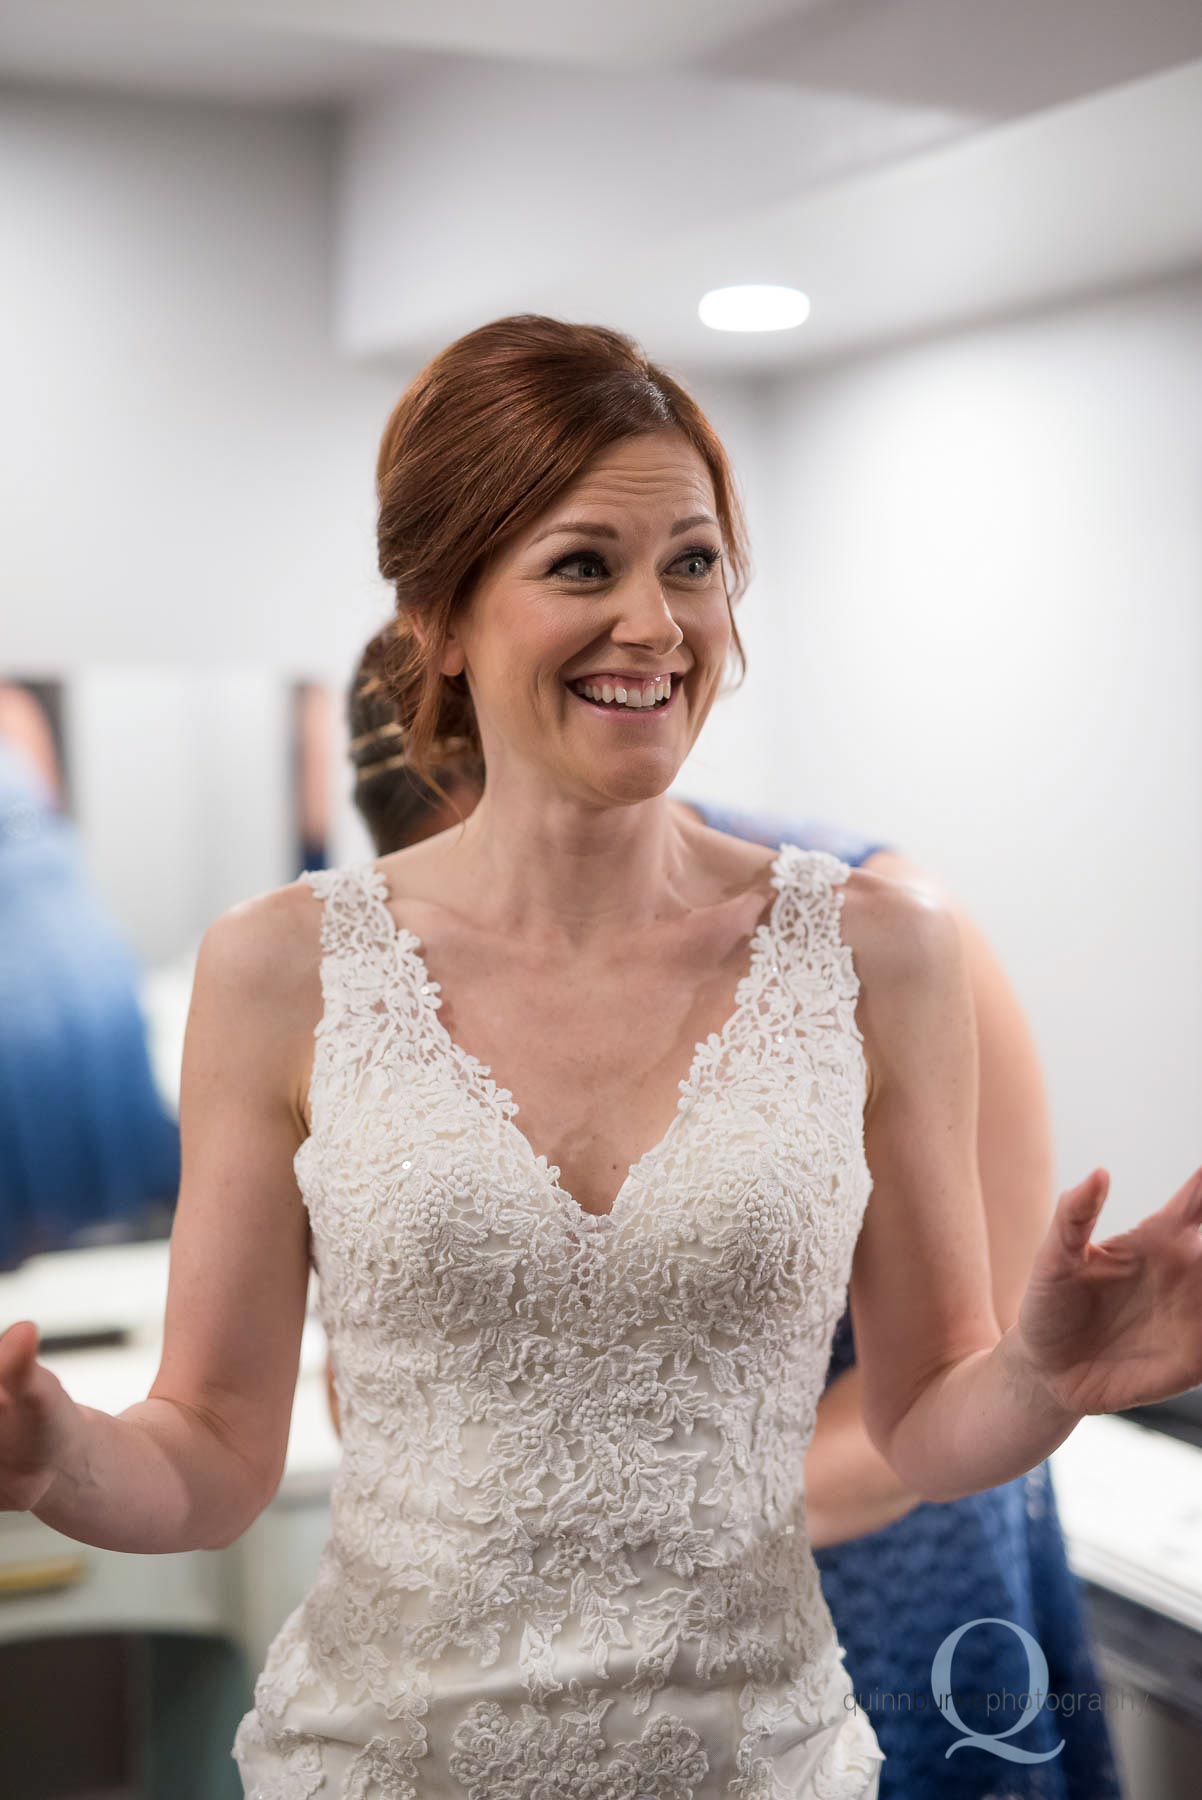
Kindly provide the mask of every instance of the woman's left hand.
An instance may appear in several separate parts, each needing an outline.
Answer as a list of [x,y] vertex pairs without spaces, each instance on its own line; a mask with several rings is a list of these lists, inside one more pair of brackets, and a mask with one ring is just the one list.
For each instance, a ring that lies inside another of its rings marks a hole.
[[1032,1377],[1065,1409],[1082,1414],[1110,1413],[1171,1397],[1202,1382],[1202,1169],[1197,1170],[1163,1206],[1132,1229],[1094,1244],[1089,1238],[1109,1190],[1109,1171],[1096,1168],[1083,1182],[1062,1194],[1035,1260],[1015,1326],[1017,1338]]

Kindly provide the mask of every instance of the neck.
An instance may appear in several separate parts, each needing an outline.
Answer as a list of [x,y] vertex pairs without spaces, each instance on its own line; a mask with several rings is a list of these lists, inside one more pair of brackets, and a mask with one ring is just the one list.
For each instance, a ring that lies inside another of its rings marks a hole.
[[703,817],[690,803],[666,795],[604,810],[537,810],[523,818],[499,811],[487,788],[463,826],[431,839],[450,885],[487,898],[488,924],[499,933],[517,933],[527,940],[545,938],[548,951],[612,944],[694,904],[687,875],[695,860],[687,849]]

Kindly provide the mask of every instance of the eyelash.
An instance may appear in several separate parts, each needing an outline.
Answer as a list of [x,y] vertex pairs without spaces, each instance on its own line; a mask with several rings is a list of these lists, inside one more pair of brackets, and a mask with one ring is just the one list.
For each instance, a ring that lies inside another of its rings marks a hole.
[[[697,545],[683,551],[676,560],[681,560],[692,557],[702,557],[706,563],[706,569],[703,575],[695,578],[699,584],[705,579],[721,559],[723,552],[706,546]],[[564,556],[555,561],[545,572],[549,576],[559,573],[566,564],[582,560],[598,563],[604,566],[604,559],[600,554],[586,551],[578,551]],[[586,578],[570,577],[569,580],[581,581]]]

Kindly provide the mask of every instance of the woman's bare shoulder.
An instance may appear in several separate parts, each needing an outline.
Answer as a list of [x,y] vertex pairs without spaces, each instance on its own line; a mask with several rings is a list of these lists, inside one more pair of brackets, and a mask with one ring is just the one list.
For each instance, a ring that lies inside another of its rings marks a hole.
[[223,1029],[254,1043],[274,1071],[274,1077],[304,1132],[308,1130],[307,1098],[312,1062],[314,1033],[322,1015],[321,968],[321,906],[310,884],[301,878],[238,902],[214,919],[202,938],[195,979],[222,1000]]
[[963,956],[960,935],[952,908],[933,884],[897,879],[861,866],[852,868],[846,879],[840,931],[850,951],[860,990],[856,1009],[869,1073],[869,1100],[879,1089],[879,1071],[889,1064],[897,1034],[904,1028],[917,983],[946,982],[951,965]]
[[218,978],[228,994],[237,995],[242,1017],[270,1011],[276,1022],[296,1022],[305,1029],[320,1016],[320,969],[322,918],[316,895],[303,877],[242,900],[217,916],[203,935],[197,967]]
[[248,995],[276,1000],[302,987],[316,975],[320,954],[321,910],[310,884],[300,875],[295,880],[237,902],[215,918],[206,929],[202,943],[212,957],[220,957],[223,966],[246,983]]
[[863,979],[878,986],[911,980],[959,941],[953,907],[935,886],[899,879],[858,866],[848,873],[841,928]]

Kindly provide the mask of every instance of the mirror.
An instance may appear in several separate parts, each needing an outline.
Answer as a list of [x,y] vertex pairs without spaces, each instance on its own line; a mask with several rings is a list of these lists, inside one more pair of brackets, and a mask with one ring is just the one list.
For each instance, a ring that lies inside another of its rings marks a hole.
[[178,1096],[184,1028],[199,940],[211,920],[241,899],[292,880],[302,869],[326,867],[331,854],[333,773],[335,697],[328,683],[240,669],[97,668],[78,675],[0,670],[0,971],[3,1019],[0,1047],[0,1269],[10,1269],[37,1252],[169,1233],[179,1172]]

